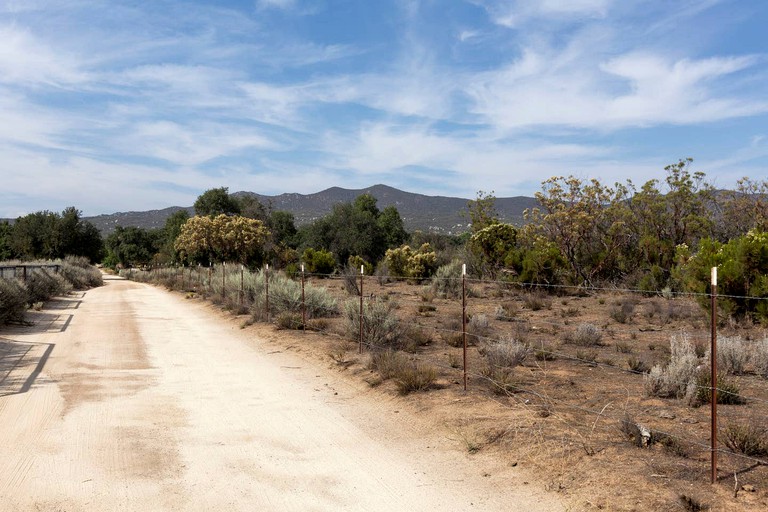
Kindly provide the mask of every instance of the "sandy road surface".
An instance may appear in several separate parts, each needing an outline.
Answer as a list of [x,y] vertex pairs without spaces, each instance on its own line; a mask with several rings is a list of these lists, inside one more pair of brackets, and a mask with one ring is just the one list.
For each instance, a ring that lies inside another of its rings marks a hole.
[[527,482],[524,475],[498,463],[467,456],[443,434],[398,408],[397,402],[335,378],[332,371],[312,365],[295,355],[279,353],[205,306],[148,286],[108,277],[106,286],[50,303],[36,318],[36,326],[0,329],[0,511],[48,511],[173,510],[324,511],[357,510],[428,511],[562,510],[562,506]]

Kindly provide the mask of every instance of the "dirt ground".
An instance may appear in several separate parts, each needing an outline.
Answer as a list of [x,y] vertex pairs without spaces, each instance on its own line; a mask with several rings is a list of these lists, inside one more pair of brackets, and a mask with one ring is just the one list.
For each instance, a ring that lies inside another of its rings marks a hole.
[[[436,388],[399,399],[394,381],[382,379],[369,368],[370,355],[357,353],[357,345],[345,331],[343,318],[309,320],[310,331],[276,330],[274,326],[260,323],[246,327],[281,350],[286,349],[334,369],[349,382],[366,382],[379,401],[399,400],[423,419],[447,432],[446,436],[473,457],[484,455],[512,468],[533,471],[546,490],[562,499],[570,510],[699,510],[762,511],[768,509],[768,468],[764,460],[732,454],[722,442],[718,445],[717,483],[710,484],[710,405],[694,407],[681,400],[648,397],[644,391],[644,373],[631,370],[630,360],[647,368],[668,358],[671,336],[688,336],[702,353],[711,339],[707,314],[689,297],[669,298],[610,290],[587,294],[531,296],[529,291],[497,283],[472,282],[466,309],[469,316],[484,315],[491,325],[484,335],[495,339],[512,336],[534,346],[537,357],[529,357],[507,383],[489,377],[479,343],[468,350],[468,392],[463,390],[461,331],[461,301],[436,298],[427,287],[400,282],[381,285],[370,279],[365,284],[366,297],[397,301],[397,314],[417,344],[409,349],[412,360],[436,368],[438,376]],[[768,381],[758,375],[729,376],[747,402],[741,405],[718,405],[720,439],[728,426],[751,425],[762,428],[768,420]],[[596,326],[602,335],[599,345],[584,348],[567,341],[584,322]],[[739,336],[754,341],[767,336],[758,326],[730,324],[719,329],[718,337]],[[653,431],[651,446],[638,447],[625,431],[625,420]],[[330,289],[341,301],[350,300],[340,279],[315,279],[312,284]]]
[[[385,384],[373,389],[364,379],[369,373],[362,358],[343,364],[329,357],[337,337],[275,330],[264,324],[244,328],[243,321],[204,302],[142,284],[107,276],[105,286],[52,301],[28,318],[35,324],[0,329],[0,511],[193,510],[295,510],[299,511],[508,510],[543,511],[580,509],[585,501],[569,496],[567,471],[548,476],[535,461],[536,446],[510,451],[524,425],[517,418],[527,410],[509,406],[508,398],[487,400],[485,391],[461,392],[447,380],[442,390],[400,398]],[[566,449],[558,465],[561,470],[575,461]],[[593,459],[609,456],[603,449]]]

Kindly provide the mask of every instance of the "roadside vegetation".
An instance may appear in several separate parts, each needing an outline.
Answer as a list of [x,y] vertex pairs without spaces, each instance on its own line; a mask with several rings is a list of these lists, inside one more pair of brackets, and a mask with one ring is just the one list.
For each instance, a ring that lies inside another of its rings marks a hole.
[[24,323],[26,311],[30,308],[40,308],[43,303],[55,297],[65,295],[73,290],[83,290],[102,285],[102,276],[100,271],[89,263],[87,258],[70,256],[62,260],[22,262],[16,260],[0,262],[0,267],[12,268],[27,265],[26,279],[17,278],[15,272],[13,278],[0,278],[0,324],[19,323]]
[[[764,421],[768,416],[768,231],[768,183],[742,179],[734,191],[718,191],[685,159],[666,167],[665,180],[607,185],[596,180],[556,177],[544,181],[536,197],[541,207],[526,212],[524,226],[507,225],[497,217],[493,194],[482,192],[466,206],[471,230],[457,237],[406,231],[396,207],[380,208],[367,193],[348,203],[335,205],[329,215],[297,228],[291,215],[262,205],[253,196],[231,196],[226,188],[208,190],[195,202],[195,216],[179,211],[158,231],[119,227],[105,242],[105,263],[131,279],[158,284],[192,299],[208,299],[239,316],[243,329],[256,324],[272,324],[290,344],[332,360],[342,370],[384,390],[403,395],[417,392],[428,408],[440,409],[437,403],[458,402],[470,407],[462,386],[468,381],[474,431],[460,434],[475,450],[503,448],[505,456],[533,464],[562,492],[590,487],[596,509],[620,509],[635,499],[660,510],[689,503],[735,510],[760,510],[768,495],[742,490],[742,483],[768,490]],[[707,405],[712,399],[709,378],[710,267],[719,267],[718,308],[714,321],[721,334],[717,402],[721,405],[721,476],[737,479],[712,488],[705,485],[708,456]],[[621,471],[638,481],[622,483],[620,507],[611,491]]]

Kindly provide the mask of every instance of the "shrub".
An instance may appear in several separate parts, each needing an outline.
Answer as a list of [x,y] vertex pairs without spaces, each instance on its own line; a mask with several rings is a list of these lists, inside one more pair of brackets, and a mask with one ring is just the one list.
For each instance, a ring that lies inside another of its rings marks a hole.
[[61,264],[59,272],[63,278],[71,284],[74,289],[81,290],[104,285],[101,273],[98,269],[87,263],[87,260],[80,258],[67,257]]
[[42,302],[46,301],[55,296],[63,294],[67,291],[69,284],[59,275],[54,273],[50,273],[45,269],[41,268],[35,270],[28,278],[25,284],[28,292],[28,301],[31,303]]
[[476,343],[487,337],[491,334],[492,330],[488,317],[482,314],[478,314],[471,317],[467,325],[467,339],[468,343]]
[[383,380],[387,380],[403,372],[404,368],[411,364],[410,359],[404,354],[392,349],[376,351],[371,353],[371,358],[369,364],[369,368],[378,372]]
[[721,431],[720,439],[731,451],[753,457],[762,457],[768,455],[768,432],[765,427],[759,426],[751,422],[741,422],[737,423],[728,423]]
[[16,323],[23,322],[26,306],[29,300],[27,291],[18,281],[11,279],[8,280],[0,278],[0,324]]
[[433,337],[430,331],[420,327],[413,325],[406,329],[402,349],[409,352],[416,352],[420,347],[428,345],[433,342]]
[[418,280],[426,279],[432,276],[437,268],[437,256],[428,243],[424,243],[418,250],[414,251],[410,246],[406,245],[399,248],[386,250],[385,259],[390,273],[395,276]]
[[452,299],[462,298],[462,263],[458,260],[453,260],[448,264],[439,267],[436,272],[431,285],[433,291],[438,297]]
[[628,300],[624,300],[617,306],[613,308],[610,313],[611,318],[618,322],[622,324],[629,323],[634,315],[635,305],[634,301]]
[[[717,338],[717,365],[718,371],[727,374],[740,375],[744,373],[748,362],[752,353],[752,348],[748,342],[738,336],[722,336]],[[708,360],[710,359],[710,351],[708,348],[704,357]]]
[[399,394],[404,395],[412,392],[421,391],[425,391],[433,387],[437,377],[437,373],[434,367],[418,363],[410,363],[402,368],[400,372],[393,376],[398,390]]
[[485,344],[481,347],[480,352],[485,358],[488,365],[488,374],[493,375],[505,371],[510,371],[515,367],[523,363],[530,353],[530,348],[526,345],[512,338],[506,338],[496,342]]
[[518,304],[513,301],[505,301],[496,307],[494,316],[496,320],[503,321],[513,321],[518,314]]
[[[735,382],[729,380],[721,374],[717,374],[717,404],[734,405],[744,404],[745,400],[739,395],[739,389]],[[696,406],[711,403],[711,369],[703,366],[698,372],[696,379],[696,391],[694,397],[689,399],[692,405]]]
[[602,342],[602,334],[598,328],[594,325],[589,323],[582,323],[575,330],[565,335],[564,340],[565,343],[573,344],[579,346],[599,346]]
[[306,271],[311,274],[329,274],[333,272],[336,266],[336,262],[334,256],[331,252],[322,249],[318,250],[307,248],[302,255],[302,261],[304,262]]
[[637,373],[647,373],[650,369],[646,362],[639,358],[631,357],[627,359],[627,364],[630,370]]
[[550,298],[546,296],[543,292],[538,291],[536,292],[528,293],[523,297],[524,305],[533,311],[538,311],[544,309],[551,309],[552,302]]
[[768,338],[764,338],[756,343],[753,348],[752,359],[755,373],[765,378],[768,378]]
[[655,365],[646,376],[644,384],[645,392],[650,396],[666,398],[681,398],[686,397],[691,399],[695,396],[698,360],[692,345],[687,335],[673,336],[670,341],[671,352],[670,361],[666,367]]
[[[302,312],[301,289],[301,284],[291,280],[281,273],[270,274],[269,290],[270,312],[276,315],[286,311],[297,313]],[[305,305],[307,318],[335,316],[338,310],[336,301],[324,287],[316,287],[305,283]],[[252,314],[256,317],[263,314],[264,302],[264,295],[257,296],[252,307]]]
[[576,355],[576,359],[577,359],[590,365],[594,365],[597,361],[598,356],[598,352],[595,350],[577,350]]
[[354,296],[360,296],[360,285],[359,287],[360,279],[359,266],[347,265],[341,272],[344,287],[348,294]]
[[699,303],[706,311],[709,307],[709,297],[705,296],[709,289],[711,267],[718,266],[718,290],[721,295],[718,301],[719,307],[724,314],[739,319],[747,318],[768,323],[768,301],[763,299],[768,296],[768,275],[765,270],[768,266],[768,233],[757,230],[750,230],[746,235],[731,239],[725,244],[709,239],[700,240],[697,253],[691,255],[687,246],[678,246],[676,257],[679,264],[673,272],[675,278],[679,280],[687,291],[700,293]]
[[[396,301],[383,301],[379,299],[375,299],[365,302],[363,309],[363,341],[369,346],[371,350],[378,351],[389,349],[399,348],[403,342],[404,334],[404,328],[395,314],[397,306]],[[344,304],[344,314],[346,322],[346,330],[349,337],[358,340],[360,331],[359,301],[351,300]]]
[[278,314],[275,322],[278,329],[299,330],[303,328],[302,315],[297,313],[288,311],[285,311]]

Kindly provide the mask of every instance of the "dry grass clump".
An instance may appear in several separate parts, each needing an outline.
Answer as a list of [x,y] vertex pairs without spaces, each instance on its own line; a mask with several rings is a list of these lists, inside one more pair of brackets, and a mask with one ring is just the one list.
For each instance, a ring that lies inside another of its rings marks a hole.
[[276,327],[279,329],[294,330],[299,330],[304,327],[302,315],[301,314],[288,311],[285,311],[278,314],[275,320]]
[[371,353],[369,368],[377,371],[383,380],[394,380],[399,393],[403,395],[417,391],[424,391],[433,387],[437,377],[437,373],[434,367],[414,362],[403,353],[391,349]]
[[699,361],[689,337],[685,334],[678,336],[672,336],[670,342],[671,354],[669,363],[665,367],[654,365],[646,376],[644,387],[647,395],[665,398],[682,398],[686,397],[692,399],[695,395],[696,389],[697,369]]
[[602,334],[598,327],[593,324],[587,323],[581,323],[575,330],[564,335],[563,340],[566,343],[581,346],[598,346],[602,344]]
[[768,338],[765,338],[755,343],[752,354],[752,361],[755,373],[765,378],[768,378]]
[[478,314],[471,317],[467,325],[467,340],[469,344],[476,344],[490,336],[492,332],[490,321],[486,315],[482,314]]
[[618,323],[625,324],[630,322],[634,316],[636,303],[634,300],[627,299],[622,301],[611,309],[610,314],[611,318],[618,322]]
[[545,293],[538,291],[527,294],[523,296],[523,301],[525,306],[529,309],[533,311],[538,311],[544,309],[551,309],[552,305],[552,300]]
[[728,423],[721,431],[720,439],[731,451],[751,457],[763,457],[768,456],[768,429],[753,422]]
[[[395,313],[398,306],[395,301],[385,301],[377,299],[365,302],[363,309],[363,339],[370,349],[376,351],[401,348],[406,330]],[[345,302],[344,309],[345,326],[347,334],[351,339],[358,339],[360,334],[360,318],[359,303],[356,299]]]
[[[736,383],[728,379],[722,374],[718,373],[717,377],[716,392],[718,404],[733,405],[740,405],[746,403],[744,398],[739,395],[740,390]],[[695,406],[711,403],[712,394],[711,385],[711,369],[708,367],[701,367],[698,372],[696,379],[696,391],[693,399],[690,400],[691,404]]]
[[[749,343],[739,336],[720,336],[717,340],[717,365],[718,371],[728,374],[739,375],[744,374],[751,355],[751,347]],[[708,360],[710,359],[709,348],[704,356]]]
[[462,298],[462,263],[458,260],[454,260],[449,263],[438,268],[432,280],[431,288],[435,295],[441,298],[454,299]]
[[523,363],[531,353],[530,347],[512,338],[506,338],[493,342],[484,344],[480,347],[479,351],[485,358],[488,368],[488,373],[493,374],[504,371],[510,371],[515,367]]

